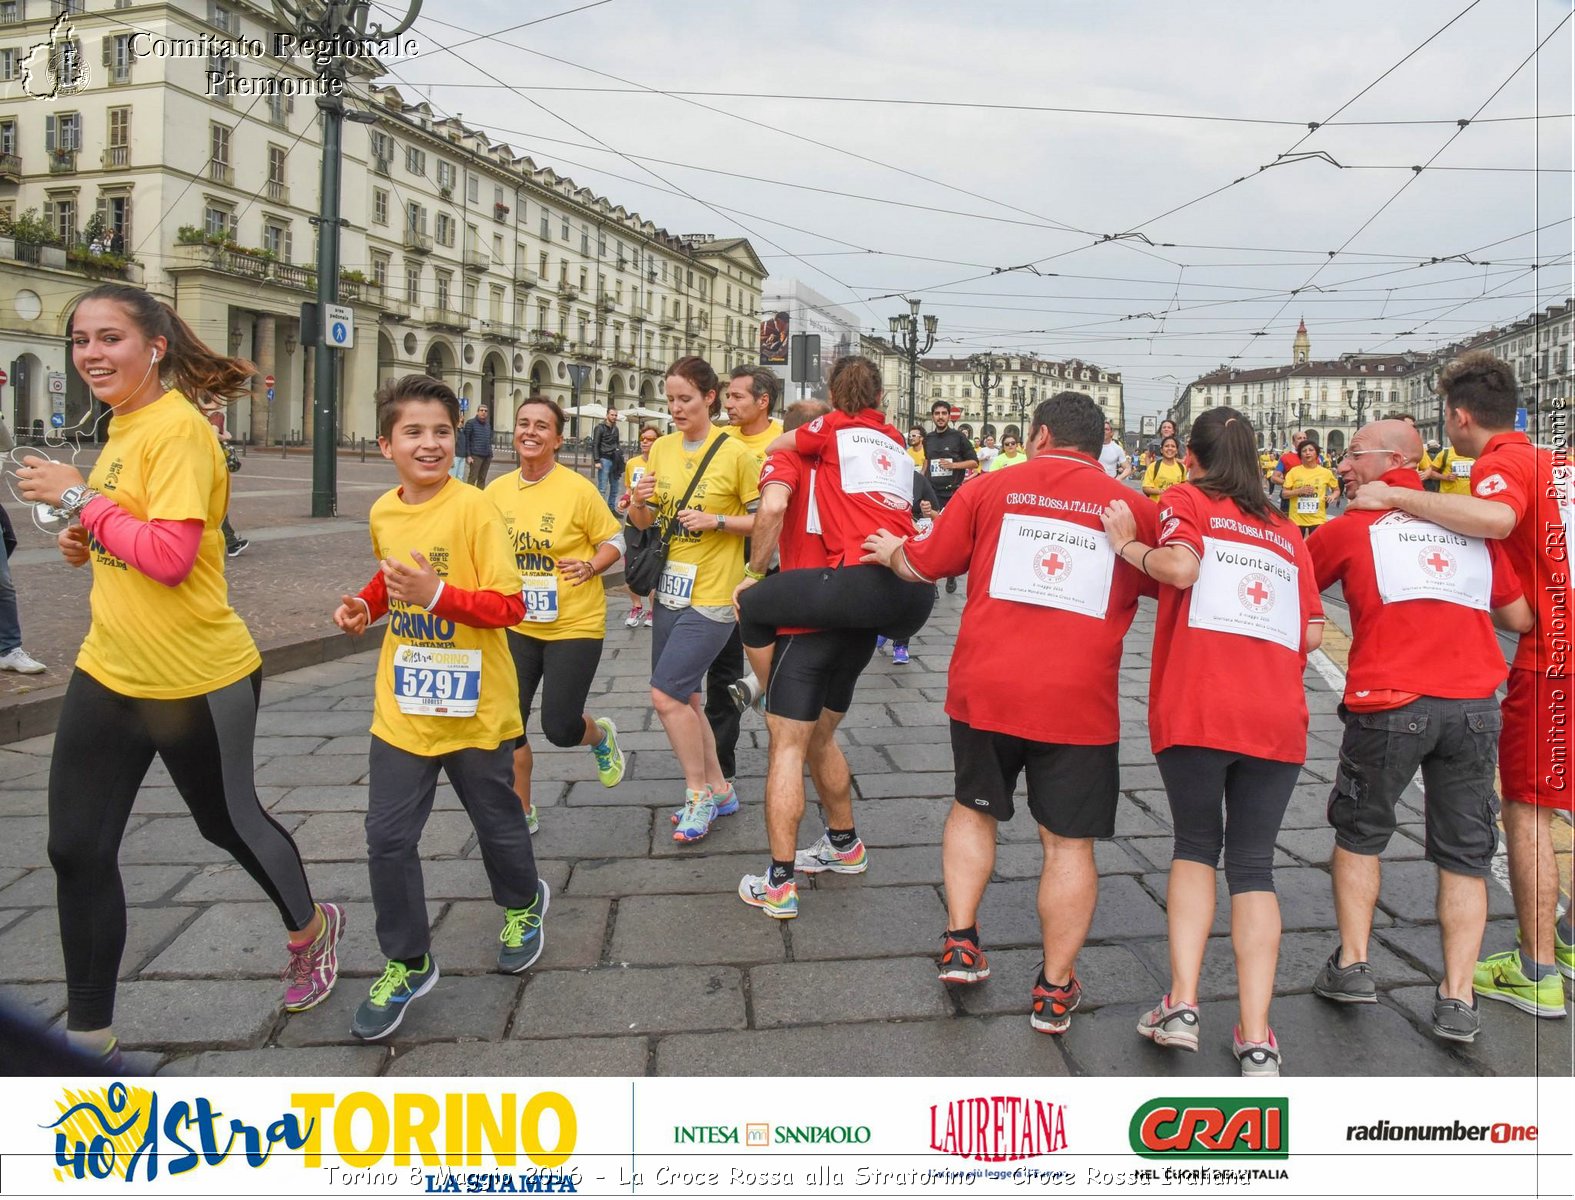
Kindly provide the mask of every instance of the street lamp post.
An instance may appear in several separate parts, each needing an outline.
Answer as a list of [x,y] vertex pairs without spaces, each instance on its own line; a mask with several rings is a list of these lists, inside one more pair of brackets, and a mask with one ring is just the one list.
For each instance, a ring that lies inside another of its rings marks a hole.
[[[324,121],[318,216],[311,220],[318,226],[317,269],[317,327],[314,351],[312,517],[333,517],[337,506],[338,381],[333,350],[328,341],[328,307],[339,302],[341,160],[343,124],[347,115],[343,98],[347,74],[348,50],[397,37],[411,27],[420,11],[422,0],[402,0],[407,10],[393,27],[369,23],[371,0],[271,0],[275,16],[287,32],[337,49],[318,69],[324,85],[316,101]],[[349,118],[360,123],[374,123],[377,117],[369,113],[354,113]]]
[[909,367],[907,415],[907,430],[916,425],[918,363],[920,356],[929,352],[935,341],[937,318],[932,313],[922,318],[922,336],[919,311],[921,303],[918,299],[909,299],[910,313],[894,315],[889,320],[891,339],[900,354],[907,358]]
[[1346,389],[1346,398],[1347,406],[1353,410],[1356,418],[1355,429],[1359,430],[1363,426],[1365,414],[1368,402],[1368,391],[1365,386],[1360,386],[1354,391]]
[[982,417],[980,427],[979,441],[982,443],[989,420],[989,399],[992,388],[996,388],[1000,385],[1002,378],[999,368],[1000,364],[992,355],[975,355],[969,362],[974,369],[974,379],[982,391]]

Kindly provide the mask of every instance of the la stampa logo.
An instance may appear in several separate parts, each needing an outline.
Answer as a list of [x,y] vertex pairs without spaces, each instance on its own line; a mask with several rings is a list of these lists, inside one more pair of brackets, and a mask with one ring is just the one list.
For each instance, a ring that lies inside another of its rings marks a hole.
[[40,99],[56,99],[75,95],[88,88],[90,77],[71,19],[71,12],[61,13],[52,26],[47,40],[36,43],[28,50],[22,65],[21,86],[26,95]]

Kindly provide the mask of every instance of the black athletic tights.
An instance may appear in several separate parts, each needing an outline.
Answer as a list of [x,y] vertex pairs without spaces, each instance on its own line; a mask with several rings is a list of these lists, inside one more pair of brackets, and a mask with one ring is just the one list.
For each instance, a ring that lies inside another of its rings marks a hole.
[[779,572],[746,589],[740,598],[741,634],[745,646],[760,648],[774,644],[779,628],[844,629],[869,629],[904,644],[926,623],[934,603],[934,587],[929,583],[907,583],[885,567],[874,564],[858,564],[829,569],[804,569]]
[[116,982],[126,935],[125,898],[118,866],[119,848],[137,793],[156,754],[162,760],[205,839],[228,852],[259,884],[278,909],[287,929],[306,929],[315,912],[298,850],[289,834],[262,809],[253,782],[253,745],[261,679],[261,671],[212,693],[181,700],[147,700],[118,695],[79,669],[72,675],[59,718],[49,781],[49,857],[57,876],[57,903],[68,990],[68,1029],[104,1029],[112,1023]]

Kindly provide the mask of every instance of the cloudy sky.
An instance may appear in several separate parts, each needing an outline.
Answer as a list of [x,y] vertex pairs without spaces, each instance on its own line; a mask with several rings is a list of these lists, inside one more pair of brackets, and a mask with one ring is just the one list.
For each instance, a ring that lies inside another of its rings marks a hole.
[[1286,360],[1298,318],[1307,318],[1315,355],[1431,348],[1562,299],[1572,292],[1572,0],[1323,0],[1320,4],[1254,0],[986,0],[982,3],[868,0],[427,0],[416,28],[422,55],[395,65],[387,81],[674,231],[748,236],[776,278],[800,278],[879,332],[910,295],[940,317],[939,354],[998,348],[1080,357],[1125,372],[1130,416],[1164,408],[1175,386],[1225,361],[1245,366]]

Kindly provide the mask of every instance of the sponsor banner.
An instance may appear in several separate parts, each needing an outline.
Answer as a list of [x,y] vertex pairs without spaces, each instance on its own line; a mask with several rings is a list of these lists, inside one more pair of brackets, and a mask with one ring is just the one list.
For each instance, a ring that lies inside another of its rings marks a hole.
[[[9,1081],[0,1131],[0,1195],[70,1196],[319,1195],[848,1196],[1186,1195],[1570,1195],[1575,1087],[1570,1079],[1318,1079],[1116,1079],[1060,1078],[1048,1075],[1018,1079],[410,1079]],[[1056,1044],[1025,1038],[1024,1053],[1043,1053],[1047,1071],[1066,1069]]]

